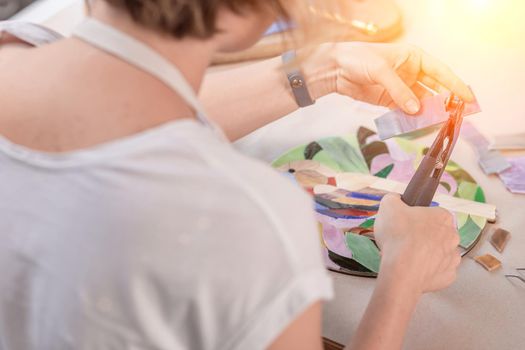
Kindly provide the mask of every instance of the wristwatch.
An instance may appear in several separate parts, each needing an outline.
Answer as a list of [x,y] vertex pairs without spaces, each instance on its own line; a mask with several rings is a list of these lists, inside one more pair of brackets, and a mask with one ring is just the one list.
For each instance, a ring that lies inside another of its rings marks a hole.
[[[299,107],[304,107],[309,106],[315,103],[315,100],[313,100],[307,88],[306,83],[301,71],[297,68],[293,68],[286,71],[287,77],[296,101]],[[296,54],[295,51],[288,51],[282,54],[282,60],[284,64],[288,64],[296,58]]]

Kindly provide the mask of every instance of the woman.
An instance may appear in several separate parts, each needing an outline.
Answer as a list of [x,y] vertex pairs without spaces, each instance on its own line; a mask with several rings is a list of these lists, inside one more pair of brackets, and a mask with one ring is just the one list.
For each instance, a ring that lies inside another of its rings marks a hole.
[[[76,29],[74,37],[36,48],[5,44],[0,52],[0,130],[1,194],[0,247],[0,340],[4,349],[115,349],[126,348],[163,349],[321,349],[321,301],[332,297],[331,283],[322,263],[310,198],[265,165],[236,153],[224,138],[221,130],[233,140],[296,107],[291,89],[276,60],[209,77],[201,90],[204,74],[214,52],[238,50],[253,44],[272,21],[296,12],[298,24],[307,20],[302,2],[250,0],[154,0],[146,1],[96,0],[91,3],[90,18]],[[459,239],[450,214],[440,208],[409,208],[395,196],[386,196],[382,202],[375,229],[382,252],[381,271],[374,294],[349,347],[361,349],[400,348],[408,322],[421,294],[448,286],[453,280],[460,259],[456,249]],[[303,61],[302,70],[313,98],[332,92],[346,93],[356,98],[387,105],[394,103],[411,112],[418,110],[419,80],[436,89],[443,85],[467,100],[471,97],[466,86],[443,66],[416,49],[397,45],[323,45]],[[205,116],[205,109],[212,111],[217,126]],[[202,107],[195,95],[198,90],[207,108]]]

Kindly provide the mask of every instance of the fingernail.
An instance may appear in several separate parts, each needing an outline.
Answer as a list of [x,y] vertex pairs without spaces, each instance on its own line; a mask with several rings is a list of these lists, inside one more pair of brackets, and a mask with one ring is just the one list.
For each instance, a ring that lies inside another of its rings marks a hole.
[[419,104],[417,101],[413,100],[410,100],[406,102],[405,106],[407,110],[410,114],[414,114],[418,112],[419,110]]

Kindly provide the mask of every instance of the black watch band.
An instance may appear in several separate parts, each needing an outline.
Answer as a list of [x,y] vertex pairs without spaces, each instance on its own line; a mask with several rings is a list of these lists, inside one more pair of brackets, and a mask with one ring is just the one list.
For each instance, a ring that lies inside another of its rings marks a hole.
[[[290,85],[296,101],[299,107],[304,107],[309,106],[315,103],[315,100],[313,100],[307,88],[305,79],[299,69],[289,69],[286,73]],[[295,51],[288,51],[282,54],[282,60],[284,64],[287,64],[295,59],[296,56]]]

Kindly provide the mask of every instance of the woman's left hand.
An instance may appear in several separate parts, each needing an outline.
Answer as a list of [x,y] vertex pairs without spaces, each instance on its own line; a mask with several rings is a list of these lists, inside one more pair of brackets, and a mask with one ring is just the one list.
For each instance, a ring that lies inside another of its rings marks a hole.
[[420,99],[430,94],[420,83],[437,92],[451,91],[467,102],[471,102],[475,98],[468,86],[443,63],[416,47],[404,44],[380,44],[349,42],[342,43],[330,43],[321,45],[314,54],[303,63],[303,70],[307,79],[312,81],[312,95],[317,98],[328,93],[335,92],[366,102],[392,108],[397,106],[409,114],[416,114],[420,108]]

